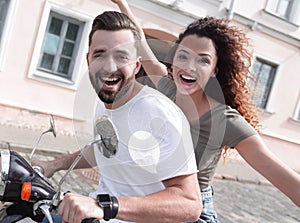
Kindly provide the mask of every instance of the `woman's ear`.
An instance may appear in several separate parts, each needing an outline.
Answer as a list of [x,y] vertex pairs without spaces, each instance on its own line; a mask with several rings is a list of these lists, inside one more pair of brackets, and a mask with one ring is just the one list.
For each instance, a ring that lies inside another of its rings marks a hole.
[[218,68],[216,67],[214,71],[214,75],[213,73],[212,77],[216,77],[218,73]]
[[173,65],[169,66],[167,66],[167,70],[168,74],[167,76],[173,80]]

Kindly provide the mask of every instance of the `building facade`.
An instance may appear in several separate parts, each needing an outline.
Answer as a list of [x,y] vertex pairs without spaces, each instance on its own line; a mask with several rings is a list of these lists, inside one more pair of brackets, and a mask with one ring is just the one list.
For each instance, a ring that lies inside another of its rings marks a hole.
[[[63,135],[90,137],[92,133],[92,118],[95,101],[95,95],[89,83],[87,67],[85,58],[88,47],[88,34],[94,17],[105,10],[118,10],[116,6],[109,0],[0,0],[0,127],[23,128],[38,130],[44,127],[45,117],[52,113],[57,121],[58,131]],[[187,24],[200,17],[209,15],[219,17],[225,17],[231,19],[232,23],[243,29],[251,40],[254,57],[253,56],[252,71],[249,83],[256,93],[253,97],[257,105],[262,110],[260,116],[263,128],[262,135],[269,147],[283,160],[294,169],[300,170],[300,165],[297,159],[300,153],[300,94],[299,87],[300,77],[298,73],[300,69],[300,1],[294,0],[256,0],[250,1],[232,0],[127,0],[149,39],[150,44],[159,58],[163,58],[166,54],[170,43],[174,40]],[[0,140],[9,140],[7,135],[2,131]]]

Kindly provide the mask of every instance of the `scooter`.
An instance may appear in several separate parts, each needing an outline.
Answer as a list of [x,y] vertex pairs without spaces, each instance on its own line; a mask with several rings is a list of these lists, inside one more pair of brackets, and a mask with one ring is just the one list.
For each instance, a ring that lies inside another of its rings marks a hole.
[[[60,189],[67,176],[74,168],[86,151],[92,146],[96,145],[107,158],[116,154],[118,141],[114,128],[110,120],[105,117],[100,117],[96,123],[96,130],[98,133],[95,139],[84,147],[81,151],[65,174],[64,174],[56,189],[52,184],[49,179],[44,176],[40,168],[31,166],[32,157],[43,135],[51,131],[56,138],[55,126],[52,114],[50,117],[50,128],[42,133],[39,137],[27,161],[26,159],[16,152],[8,149],[1,151],[0,164],[1,169],[0,194],[0,201],[13,203],[6,210],[6,215],[17,215],[13,222],[17,222],[28,217],[37,222],[41,222],[44,217],[48,218],[49,223],[53,223],[53,221],[50,213],[56,210],[63,198],[65,193]],[[98,219],[84,219],[82,223],[91,223],[98,222]]]

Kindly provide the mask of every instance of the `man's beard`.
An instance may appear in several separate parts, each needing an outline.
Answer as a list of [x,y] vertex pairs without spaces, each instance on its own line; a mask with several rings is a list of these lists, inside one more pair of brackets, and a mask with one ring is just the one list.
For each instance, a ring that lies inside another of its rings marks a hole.
[[116,102],[122,98],[128,91],[131,85],[132,84],[128,84],[126,85],[121,87],[121,89],[119,91],[115,92],[108,91],[101,89],[100,90],[97,95],[98,95],[98,98],[103,102],[107,104],[112,104]]
[[115,100],[116,98],[116,94],[113,93],[115,92],[109,92],[101,89],[98,94],[98,98],[103,102],[108,104],[112,104]]

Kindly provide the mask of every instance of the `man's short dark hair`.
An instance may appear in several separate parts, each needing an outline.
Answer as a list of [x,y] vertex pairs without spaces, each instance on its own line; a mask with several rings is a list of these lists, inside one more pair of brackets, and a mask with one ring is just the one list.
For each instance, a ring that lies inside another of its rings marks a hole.
[[115,11],[105,11],[105,12],[97,16],[94,20],[92,26],[92,30],[90,31],[89,38],[89,46],[91,45],[92,37],[95,31],[100,30],[112,31],[127,30],[131,30],[134,36],[136,43],[140,42],[141,38],[141,36],[137,28],[130,18],[126,15],[122,13]]

